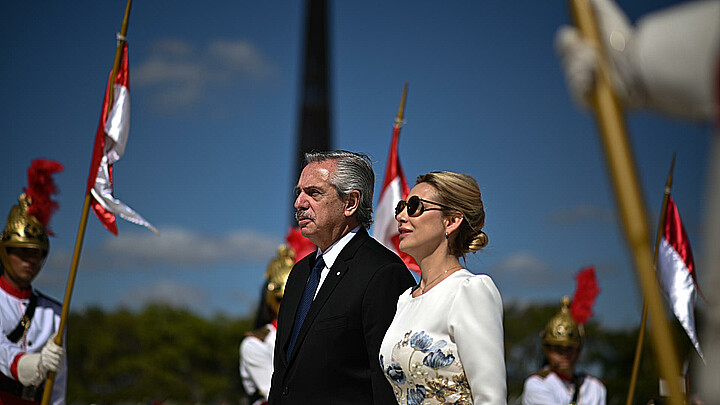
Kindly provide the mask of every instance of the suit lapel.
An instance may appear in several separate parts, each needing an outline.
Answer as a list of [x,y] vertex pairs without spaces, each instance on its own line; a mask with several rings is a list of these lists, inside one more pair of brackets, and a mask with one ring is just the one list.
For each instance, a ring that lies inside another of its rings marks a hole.
[[[347,263],[349,259],[353,258],[358,249],[369,237],[367,231],[362,227],[357,233],[343,249],[334,263],[310,307],[309,311],[299,332],[292,355],[289,362],[293,361],[303,342],[304,338],[315,319],[338,284],[347,272],[351,270]],[[300,298],[298,296],[292,308],[296,308]],[[286,337],[284,344],[286,343],[288,337]],[[308,279],[306,274],[304,280]]]

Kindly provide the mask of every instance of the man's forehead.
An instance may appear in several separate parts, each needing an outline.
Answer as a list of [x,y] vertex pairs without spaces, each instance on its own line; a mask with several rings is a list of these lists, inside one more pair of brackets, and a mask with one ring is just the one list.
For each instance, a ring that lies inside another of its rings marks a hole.
[[302,172],[298,183],[298,187],[321,186],[321,182],[329,183],[331,173],[335,167],[335,162],[328,160],[324,161],[318,162],[312,162],[305,167]]

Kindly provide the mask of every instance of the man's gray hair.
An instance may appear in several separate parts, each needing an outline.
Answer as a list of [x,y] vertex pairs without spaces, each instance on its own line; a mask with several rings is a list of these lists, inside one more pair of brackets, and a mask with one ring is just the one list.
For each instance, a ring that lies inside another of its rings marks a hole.
[[370,158],[365,154],[346,151],[344,150],[339,150],[335,151],[311,152],[305,154],[305,160],[306,164],[331,160],[336,161],[336,168],[334,176],[329,181],[335,188],[339,196],[342,200],[346,200],[348,194],[354,190],[358,190],[361,195],[358,209],[357,210],[357,218],[360,223],[365,229],[369,229],[372,223],[373,201],[373,194],[375,178]]

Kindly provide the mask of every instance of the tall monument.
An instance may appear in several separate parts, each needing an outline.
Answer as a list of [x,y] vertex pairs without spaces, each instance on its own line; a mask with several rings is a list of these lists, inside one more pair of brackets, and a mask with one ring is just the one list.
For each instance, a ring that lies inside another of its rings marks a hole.
[[[303,68],[300,98],[301,107],[298,125],[297,158],[291,184],[295,184],[301,172],[305,153],[315,150],[329,150],[332,146],[331,140],[332,134],[330,91],[330,66],[328,8],[328,0],[307,0],[306,6],[303,53]],[[291,226],[296,226],[293,209],[291,219]]]

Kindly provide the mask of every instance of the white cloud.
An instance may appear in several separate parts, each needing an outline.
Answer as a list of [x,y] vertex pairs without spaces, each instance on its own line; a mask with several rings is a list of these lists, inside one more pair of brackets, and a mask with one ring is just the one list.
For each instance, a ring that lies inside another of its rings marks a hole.
[[171,84],[176,83],[186,85],[190,84],[195,85],[202,82],[206,73],[201,65],[195,62],[180,60],[172,60],[159,56],[155,56],[144,63],[133,72],[133,85],[153,85],[170,83]]
[[193,49],[191,45],[186,42],[179,39],[171,38],[166,38],[155,41],[151,44],[150,48],[153,53],[181,57],[186,57],[192,55]]
[[493,267],[493,272],[503,273],[522,274],[543,275],[548,273],[549,267],[540,259],[527,252],[518,252],[508,257]]
[[552,273],[549,265],[537,257],[527,252],[518,252],[507,257],[503,260],[493,266],[490,273],[495,277],[509,280],[513,283],[520,286],[541,286],[551,283]]
[[152,93],[152,105],[161,112],[170,113],[190,108],[202,99],[210,86],[226,86],[233,83],[262,80],[276,71],[275,66],[249,41],[238,39],[217,39],[196,48],[188,42],[174,38],[166,38],[155,42],[150,48],[151,55],[132,69],[131,76],[131,87],[136,86],[149,88]]
[[256,79],[262,78],[272,68],[269,64],[254,46],[249,41],[235,40],[215,40],[208,45],[207,50],[208,54],[214,58],[221,65],[225,67],[230,71],[244,73]]
[[[224,263],[244,263],[256,261],[266,262],[273,256],[280,241],[275,238],[248,230],[237,230],[222,234],[210,234],[177,227],[160,228],[160,237],[144,230],[124,233],[117,237],[107,238],[98,249],[85,249],[81,258],[81,265],[86,269],[131,269],[138,266],[144,269],[169,267],[174,268],[187,268],[200,270]],[[73,253],[57,249],[50,255],[48,267],[68,268]]]
[[550,219],[552,223],[560,225],[572,225],[586,223],[612,223],[615,219],[615,213],[610,209],[596,205],[586,204],[581,204],[571,208],[558,211],[552,214]]
[[127,308],[134,310],[142,308],[150,304],[164,304],[175,308],[192,309],[201,308],[207,304],[207,296],[206,292],[199,288],[173,281],[166,280],[150,285],[146,285],[129,291],[122,296],[120,300],[120,305]]

